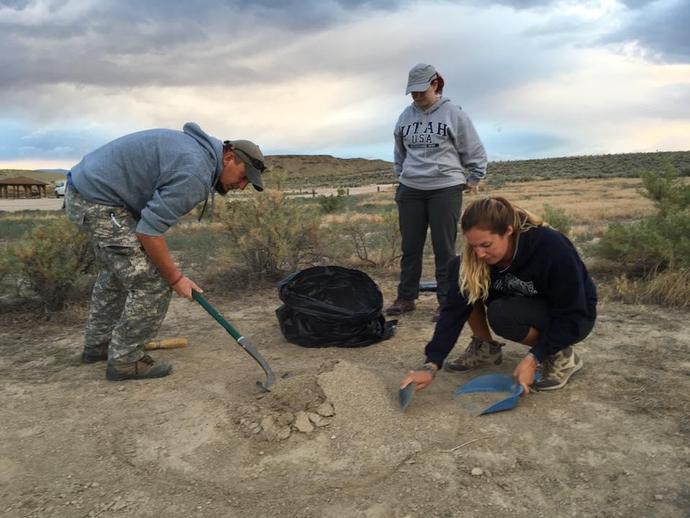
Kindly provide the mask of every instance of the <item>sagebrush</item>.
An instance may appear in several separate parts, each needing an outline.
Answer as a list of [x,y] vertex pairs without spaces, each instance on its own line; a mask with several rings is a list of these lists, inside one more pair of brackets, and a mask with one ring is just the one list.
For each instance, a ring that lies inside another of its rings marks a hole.
[[320,217],[317,210],[302,205],[295,200],[286,199],[280,191],[267,190],[263,193],[245,200],[237,200],[221,205],[218,216],[227,231],[230,241],[231,251],[240,258],[242,263],[251,273],[270,278],[277,278],[285,273],[298,269],[303,262],[312,256],[319,242]]
[[647,173],[642,176],[644,190],[642,194],[653,201],[657,210],[657,214],[628,224],[617,223],[611,224],[595,249],[595,253],[605,259],[618,262],[621,266],[621,272],[632,276],[647,277],[668,269],[673,270],[690,267],[690,186],[682,181],[673,166],[668,163],[664,167],[664,173],[660,175]]
[[8,253],[16,258],[20,277],[36,294],[40,299],[46,311],[54,311],[62,309],[75,283],[91,269],[95,259],[90,245],[85,235],[70,222],[63,218],[49,220],[36,227],[17,244],[9,249]]

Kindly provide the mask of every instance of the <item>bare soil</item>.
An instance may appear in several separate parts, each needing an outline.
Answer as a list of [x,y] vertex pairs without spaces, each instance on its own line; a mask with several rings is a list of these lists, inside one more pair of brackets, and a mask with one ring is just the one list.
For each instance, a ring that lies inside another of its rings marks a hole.
[[5,199],[0,199],[0,211],[15,212],[27,210],[47,210],[52,211],[61,209],[65,198],[35,198],[13,199]]
[[[578,347],[586,366],[563,391],[527,395],[513,411],[477,417],[452,397],[454,388],[486,370],[468,374],[441,373],[430,388],[416,394],[410,408],[402,414],[396,395],[404,372],[420,363],[422,349],[433,330],[434,295],[423,293],[417,312],[402,317],[393,339],[362,349],[306,349],[285,342],[273,313],[279,302],[275,288],[244,294],[207,293],[211,301],[263,352],[280,379],[272,393],[263,394],[254,382],[264,378],[261,370],[198,305],[175,297],[160,337],[184,336],[190,339],[189,348],[152,353],[175,364],[174,374],[161,380],[115,383],[104,380],[105,364],[79,365],[84,310],[64,313],[59,320],[41,321],[32,315],[6,313],[0,317],[0,515],[8,517],[57,516],[383,517],[562,517],[688,516],[690,468],[690,322],[686,311],[603,303],[594,333]],[[517,344],[508,344],[499,372],[509,373],[525,351]],[[389,302],[394,292],[393,279],[378,279]],[[468,334],[463,332],[458,349],[467,344]]]

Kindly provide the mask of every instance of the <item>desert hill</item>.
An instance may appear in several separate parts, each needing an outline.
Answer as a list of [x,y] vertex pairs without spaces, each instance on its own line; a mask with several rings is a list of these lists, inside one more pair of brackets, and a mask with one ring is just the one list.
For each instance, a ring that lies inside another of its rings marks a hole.
[[[489,175],[487,180],[494,183],[540,179],[637,177],[644,171],[662,171],[664,161],[670,162],[682,176],[690,176],[690,151],[662,152],[595,155],[508,161],[493,161],[489,163]],[[266,161],[271,174],[266,177],[269,187],[278,184],[287,189],[306,189],[314,187],[352,187],[364,185],[391,183],[395,181],[392,162],[359,158],[339,158],[328,155],[269,155]],[[0,171],[0,179],[21,176],[55,182],[64,179],[62,172],[52,172],[6,169]]]

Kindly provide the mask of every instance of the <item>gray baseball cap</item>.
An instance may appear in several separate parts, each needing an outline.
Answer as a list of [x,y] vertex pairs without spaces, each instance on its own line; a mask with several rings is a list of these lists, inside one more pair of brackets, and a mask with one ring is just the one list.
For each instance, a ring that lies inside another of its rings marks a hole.
[[436,69],[431,65],[420,63],[412,68],[409,73],[406,91],[406,95],[412,92],[421,92],[427,90],[430,86],[437,73]]
[[264,161],[264,156],[259,147],[259,146],[248,140],[235,140],[233,141],[225,141],[224,145],[237,154],[237,156],[246,164],[246,177],[252,184],[257,191],[263,191],[264,187],[263,184],[262,175],[266,168]]

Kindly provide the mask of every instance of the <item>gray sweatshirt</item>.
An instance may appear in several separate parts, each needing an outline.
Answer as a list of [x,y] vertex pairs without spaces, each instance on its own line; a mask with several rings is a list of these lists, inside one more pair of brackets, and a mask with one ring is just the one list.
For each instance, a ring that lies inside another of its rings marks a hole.
[[441,98],[426,111],[422,111],[413,103],[404,110],[399,118],[394,131],[394,170],[401,184],[413,188],[423,190],[439,189],[467,183],[478,183],[486,174],[487,159],[486,152],[476,131],[468,116],[458,106],[454,105],[446,98]]
[[139,220],[135,232],[152,236],[160,236],[200,202],[207,198],[223,167],[222,141],[208,135],[195,123],[186,123],[181,131],[165,129],[146,130],[121,137],[86,155],[70,172],[71,181],[82,196],[91,202],[112,206],[126,206]]

